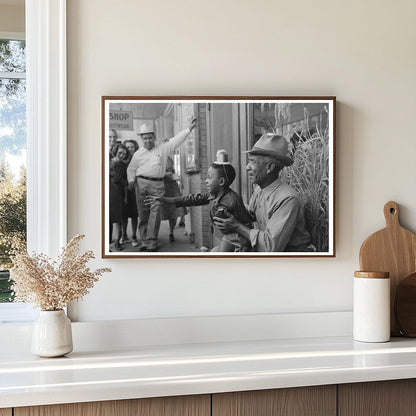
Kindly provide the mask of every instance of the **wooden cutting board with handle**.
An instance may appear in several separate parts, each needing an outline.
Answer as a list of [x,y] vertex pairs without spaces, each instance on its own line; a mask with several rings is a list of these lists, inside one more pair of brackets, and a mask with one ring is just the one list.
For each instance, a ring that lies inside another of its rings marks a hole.
[[394,303],[397,286],[401,280],[416,270],[416,234],[402,227],[399,221],[399,208],[397,202],[392,201],[385,203],[384,210],[384,214],[386,222],[386,228],[376,232],[368,237],[363,243],[361,247],[359,256],[360,268],[363,271],[378,271],[390,273],[391,288],[391,292],[390,296],[391,300],[390,317],[391,325],[391,335],[396,336],[400,335],[400,331],[394,319]]

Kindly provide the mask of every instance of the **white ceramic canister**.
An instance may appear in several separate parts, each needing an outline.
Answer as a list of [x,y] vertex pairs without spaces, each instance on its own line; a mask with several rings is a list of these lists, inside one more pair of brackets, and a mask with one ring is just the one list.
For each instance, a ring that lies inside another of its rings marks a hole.
[[367,342],[386,342],[390,340],[390,280],[388,272],[375,272],[355,271],[354,276],[353,311],[353,337],[356,341]]

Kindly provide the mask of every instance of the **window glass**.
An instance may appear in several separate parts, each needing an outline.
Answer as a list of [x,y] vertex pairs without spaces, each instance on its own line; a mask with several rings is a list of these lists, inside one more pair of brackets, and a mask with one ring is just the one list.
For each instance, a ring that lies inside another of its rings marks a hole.
[[0,39],[0,72],[25,73],[26,71],[25,44],[25,40],[14,40]]
[[12,300],[8,271],[11,266],[10,255],[13,249],[26,243],[26,91],[25,68],[25,42],[13,40],[0,40],[0,302],[8,302]]

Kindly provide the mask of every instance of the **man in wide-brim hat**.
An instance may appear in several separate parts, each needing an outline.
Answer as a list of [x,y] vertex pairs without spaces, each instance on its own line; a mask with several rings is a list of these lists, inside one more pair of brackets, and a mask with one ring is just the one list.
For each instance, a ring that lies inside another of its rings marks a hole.
[[251,150],[247,151],[248,157],[247,171],[249,177],[256,186],[249,204],[249,211],[255,223],[255,229],[251,229],[240,223],[232,217],[226,219],[218,218],[214,219],[216,225],[222,232],[237,232],[250,240],[253,250],[259,252],[295,252],[316,251],[311,242],[311,237],[305,226],[304,207],[300,197],[296,191],[279,178],[280,171],[285,167],[293,164],[293,159],[289,153],[288,144],[284,137],[270,133],[265,133],[260,137]]
[[180,132],[174,137],[167,141],[157,145],[155,133],[153,126],[143,124],[138,133],[143,144],[143,146],[135,152],[131,160],[127,169],[127,176],[130,190],[135,190],[139,219],[139,230],[141,241],[140,251],[157,251],[158,245],[158,237],[160,225],[160,203],[154,203],[149,206],[145,204],[145,198],[149,196],[161,197],[165,194],[164,181],[168,156],[184,143],[186,139],[196,125],[196,119],[192,119],[189,124],[188,128]]

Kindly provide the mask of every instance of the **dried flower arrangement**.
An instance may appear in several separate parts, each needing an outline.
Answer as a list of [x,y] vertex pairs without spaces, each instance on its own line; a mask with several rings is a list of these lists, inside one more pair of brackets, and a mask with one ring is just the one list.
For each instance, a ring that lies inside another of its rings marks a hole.
[[13,266],[10,271],[10,278],[13,282],[12,288],[15,294],[14,301],[32,303],[36,305],[42,310],[48,311],[59,310],[69,305],[72,301],[80,299],[87,294],[94,284],[104,272],[111,272],[110,268],[103,268],[92,271],[87,267],[87,262],[94,257],[93,251],[88,251],[83,254],[78,254],[80,242],[85,235],[76,235],[63,249],[58,261],[54,261],[44,254],[35,254],[29,255],[26,251],[15,254],[12,260]]

